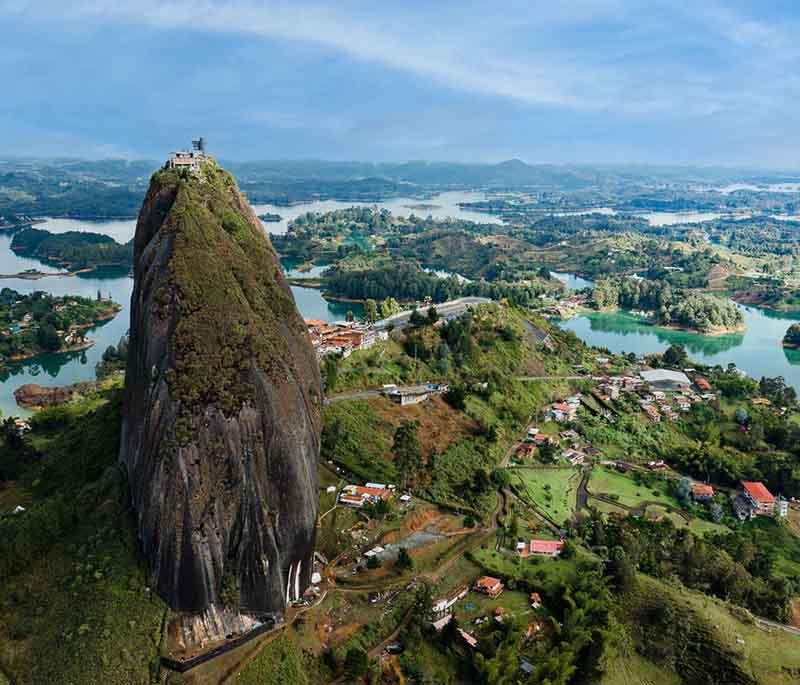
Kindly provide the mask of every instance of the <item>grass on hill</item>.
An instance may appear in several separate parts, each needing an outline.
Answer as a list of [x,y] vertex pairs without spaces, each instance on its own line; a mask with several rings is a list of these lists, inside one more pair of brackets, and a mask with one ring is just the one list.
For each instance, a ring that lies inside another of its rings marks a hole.
[[[25,457],[19,481],[31,495],[28,510],[21,515],[0,520],[0,661],[21,683],[148,683],[157,666],[165,607],[149,588],[146,567],[139,556],[133,518],[125,506],[126,485],[116,464],[119,439],[120,411],[120,384],[84,399],[36,414],[30,441],[37,448]],[[0,459],[14,458],[8,445],[0,445]]]
[[637,652],[636,660],[644,659],[669,673],[679,674],[686,683],[757,683],[761,685],[788,685],[800,680],[800,637],[781,631],[766,631],[755,624],[748,612],[697,592],[671,586],[650,577],[639,575],[634,588],[617,604],[619,616]]
[[667,493],[667,482],[660,482],[655,486],[650,486],[644,483],[638,485],[632,477],[618,472],[609,468],[598,466],[592,470],[588,486],[590,493],[611,496],[622,505],[633,508],[638,508],[645,502],[651,502],[660,503],[675,507],[679,506],[677,500]]
[[511,471],[511,483],[517,487],[520,494],[524,499],[532,503],[556,523],[561,524],[570,519],[574,512],[576,504],[576,490],[580,477],[580,472],[572,468],[516,468]]

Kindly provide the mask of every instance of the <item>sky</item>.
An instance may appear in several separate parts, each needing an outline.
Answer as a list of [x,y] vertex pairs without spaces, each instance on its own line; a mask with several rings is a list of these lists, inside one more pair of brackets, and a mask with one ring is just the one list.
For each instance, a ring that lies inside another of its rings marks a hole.
[[0,0],[0,156],[50,156],[160,158],[198,134],[208,138],[210,152],[225,159],[441,160],[491,163],[516,157],[531,163],[626,163],[743,165],[797,170],[800,166],[800,4],[796,0],[761,2],[610,0],[379,1],[281,2],[246,0]]

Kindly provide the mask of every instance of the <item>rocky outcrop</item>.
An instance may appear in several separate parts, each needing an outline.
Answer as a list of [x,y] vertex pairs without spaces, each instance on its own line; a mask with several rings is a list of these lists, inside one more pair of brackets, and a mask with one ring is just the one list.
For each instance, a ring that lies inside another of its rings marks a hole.
[[166,170],[155,173],[139,216],[134,243],[135,274],[120,456],[127,471],[142,545],[159,595],[180,614],[181,643],[212,640],[256,624],[263,614],[281,615],[288,601],[298,598],[310,582],[318,503],[316,466],[319,448],[321,389],[315,355],[276,256],[254,214],[229,175],[209,159],[196,174]]
[[27,408],[41,408],[55,406],[69,401],[79,396],[95,390],[98,384],[94,382],[81,382],[69,386],[51,387],[46,387],[36,384],[26,384],[21,386],[14,391],[15,399],[18,405]]

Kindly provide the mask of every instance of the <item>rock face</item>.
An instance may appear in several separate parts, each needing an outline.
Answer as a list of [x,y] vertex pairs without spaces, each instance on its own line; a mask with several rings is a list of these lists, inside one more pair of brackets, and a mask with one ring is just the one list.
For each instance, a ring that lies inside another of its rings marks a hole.
[[319,373],[313,349],[275,254],[256,217],[230,175],[208,159],[197,173],[162,170],[154,175],[138,219],[134,246],[135,272],[120,458],[127,471],[141,540],[157,592],[181,617],[184,641],[198,643],[248,628],[267,614],[281,615],[288,601],[300,597],[310,581],[318,504],[316,464],[319,450],[321,391]]

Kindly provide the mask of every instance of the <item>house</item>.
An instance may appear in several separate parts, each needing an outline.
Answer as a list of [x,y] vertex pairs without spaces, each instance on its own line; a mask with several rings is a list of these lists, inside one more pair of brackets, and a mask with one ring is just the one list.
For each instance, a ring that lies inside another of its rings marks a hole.
[[384,393],[387,398],[401,406],[406,406],[420,403],[430,398],[431,396],[444,393],[448,390],[448,386],[433,383],[408,386],[393,386],[385,389]]
[[753,397],[751,400],[752,404],[758,406],[771,406],[772,402],[768,398],[764,397]]
[[466,585],[454,594],[448,597],[435,601],[432,606],[432,611],[434,615],[441,615],[449,611],[453,605],[468,594],[469,589]]
[[654,398],[657,401],[661,401],[666,399],[666,395],[663,391],[657,390],[656,390],[652,393]]
[[568,461],[571,465],[576,466],[584,463],[585,455],[581,452],[577,450],[573,449],[567,449],[562,452],[562,457]]
[[666,470],[668,467],[663,460],[658,460],[656,461],[651,461],[647,463],[647,468],[652,471],[659,471]]
[[751,509],[753,515],[770,515],[774,514],[775,508],[775,498],[761,482],[742,482],[744,498],[749,502]]
[[460,628],[459,627],[458,632],[460,636],[463,640],[471,649],[475,649],[477,646],[477,640],[474,636]]
[[501,594],[505,588],[503,583],[499,579],[488,576],[482,576],[475,582],[475,591],[485,594],[491,598],[495,598]]
[[360,508],[368,504],[374,504],[380,500],[388,500],[394,496],[394,486],[388,486],[376,483],[369,483],[365,486],[348,485],[343,488],[339,496],[339,503],[349,506]]
[[452,619],[452,614],[447,614],[439,619],[432,622],[432,626],[437,633],[439,633],[449,624]]
[[601,395],[610,399],[615,400],[619,398],[620,393],[620,389],[618,385],[608,382],[606,382],[599,385],[598,389]]
[[714,488],[710,485],[698,483],[693,483],[691,487],[692,498],[696,502],[706,502],[712,500],[714,496]]
[[691,408],[691,401],[688,397],[682,396],[677,396],[675,399],[677,405],[680,411],[684,412],[688,412]]
[[540,594],[536,592],[531,593],[529,598],[530,604],[533,609],[537,609],[541,607],[542,601]]
[[529,544],[529,553],[533,555],[542,556],[555,557],[560,555],[564,546],[564,542],[560,540],[554,540],[532,539]]
[[555,403],[551,405],[545,415],[545,420],[553,420],[557,422],[568,422],[574,420],[577,410],[577,405],[569,404],[565,402]]
[[523,443],[517,447],[515,453],[516,457],[520,459],[524,459],[532,456],[536,448],[535,445],[528,443]]
[[711,391],[712,387],[710,383],[706,379],[698,376],[695,380],[695,384],[698,389],[703,392],[707,392]]
[[649,404],[643,404],[642,409],[649,419],[654,423],[660,422],[661,418],[661,414],[653,405]]
[[552,436],[547,435],[540,433],[532,437],[534,446],[539,447],[546,445],[558,446],[560,443],[559,439]]

